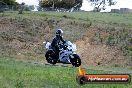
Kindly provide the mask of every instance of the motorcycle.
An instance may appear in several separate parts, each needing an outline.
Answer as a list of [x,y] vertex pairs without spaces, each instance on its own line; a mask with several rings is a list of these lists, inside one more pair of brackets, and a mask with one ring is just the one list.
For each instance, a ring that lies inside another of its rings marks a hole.
[[80,55],[78,55],[74,52],[78,49],[76,49],[76,45],[72,43],[69,41],[68,41],[64,44],[59,45],[59,55],[57,55],[57,54],[51,47],[51,43],[50,42],[46,42],[45,45],[45,49],[46,47],[47,51],[45,55],[47,62],[54,65],[54,64],[59,63],[67,64],[71,64],[76,67],[79,67],[81,64],[81,60],[79,56]]

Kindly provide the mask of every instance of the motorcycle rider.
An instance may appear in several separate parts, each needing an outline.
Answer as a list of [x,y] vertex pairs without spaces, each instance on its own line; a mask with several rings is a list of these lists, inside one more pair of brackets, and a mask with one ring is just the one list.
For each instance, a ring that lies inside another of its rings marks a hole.
[[75,45],[73,45],[70,41],[66,41],[64,40],[62,35],[63,33],[62,29],[57,29],[56,31],[56,35],[53,39],[51,43],[47,42],[45,46],[48,50],[45,55],[47,62],[54,65],[55,64],[59,62],[62,63],[69,63],[76,67],[79,67],[81,64],[81,60],[79,56],[75,53],[74,54],[75,49],[73,51],[73,48],[75,48]]
[[56,35],[51,44],[51,48],[54,50],[55,54],[56,56],[57,54],[56,59],[59,58],[59,51],[60,45],[67,43],[66,42],[63,38],[62,33],[63,35],[63,33],[62,29],[57,29],[56,31]]

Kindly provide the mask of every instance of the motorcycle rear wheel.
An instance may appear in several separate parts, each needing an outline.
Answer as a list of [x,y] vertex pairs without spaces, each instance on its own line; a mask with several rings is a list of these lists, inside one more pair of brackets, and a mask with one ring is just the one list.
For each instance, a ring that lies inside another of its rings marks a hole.
[[45,55],[47,62],[54,65],[55,64],[57,63],[57,60],[52,57],[54,53],[52,52],[54,51],[47,51]]
[[56,60],[51,57],[50,56],[47,60],[48,63],[53,64],[53,65],[57,63],[57,60]]

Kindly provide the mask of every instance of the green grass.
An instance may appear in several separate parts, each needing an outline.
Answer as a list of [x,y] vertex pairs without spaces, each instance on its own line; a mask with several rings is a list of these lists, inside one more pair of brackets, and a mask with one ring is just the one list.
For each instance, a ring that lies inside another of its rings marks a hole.
[[56,12],[37,12],[37,14],[35,13],[31,13],[35,15],[34,16],[38,15],[41,16],[48,16],[55,17],[53,16],[60,17],[66,16],[70,19],[77,19],[85,21],[89,21],[89,20],[93,22],[94,23],[98,24],[99,23],[103,24],[103,23],[107,24],[105,23],[110,24],[116,24],[121,26],[124,25],[128,26],[132,26],[132,14],[125,14],[111,13],[102,13],[88,12],[74,12],[70,13],[66,12],[58,12],[60,13]]
[[[111,24],[109,23],[113,24],[116,24],[122,26],[123,26],[123,24],[128,26],[132,26],[132,14],[127,14],[111,13],[100,13],[96,12],[98,13],[92,12],[71,12],[73,13],[65,12],[24,12],[24,16],[26,17],[30,16],[41,17],[46,17],[44,16],[49,17],[57,17],[59,18],[65,16],[70,19],[77,19],[85,21],[90,20],[95,23],[100,23],[98,22],[103,23],[107,24],[105,23]],[[7,14],[7,16],[9,15],[13,17],[16,16],[23,16],[23,14],[19,14],[16,12],[9,12],[5,13],[5,17]],[[0,14],[2,14],[1,12]]]
[[[78,70],[77,68],[68,68],[64,67],[48,66],[36,64],[27,63],[19,61],[16,61],[12,58],[4,57],[3,59],[1,56],[0,61],[0,88],[132,88],[132,83],[128,84],[89,84],[81,86],[76,82],[76,77]],[[87,74],[102,74],[106,73],[107,74],[108,72],[99,71],[91,70],[87,70]]]

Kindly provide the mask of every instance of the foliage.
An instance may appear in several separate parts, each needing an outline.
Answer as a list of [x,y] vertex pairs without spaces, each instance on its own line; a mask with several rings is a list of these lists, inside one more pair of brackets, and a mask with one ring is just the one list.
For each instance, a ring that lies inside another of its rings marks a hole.
[[[19,14],[22,14],[25,8],[25,3],[23,1],[19,7]],[[26,7],[26,9],[27,9],[27,8]]]
[[92,4],[90,5],[94,6],[94,11],[100,12],[101,10],[105,10],[106,9],[106,5],[107,6],[115,5],[116,3],[116,1],[114,0],[87,0]]
[[17,10],[18,8],[18,3],[14,0],[0,0],[0,12],[4,12],[6,10],[12,9]]
[[17,5],[19,4],[15,1],[17,0],[1,0],[0,2],[3,2],[3,5],[7,4],[8,5]]
[[34,5],[25,5],[25,9],[23,10],[27,11],[31,11],[34,10]]
[[47,8],[51,7],[56,8],[64,8],[69,9],[76,5],[76,4],[80,4],[78,8],[80,8],[82,5],[82,0],[39,0],[39,5],[42,7]]

